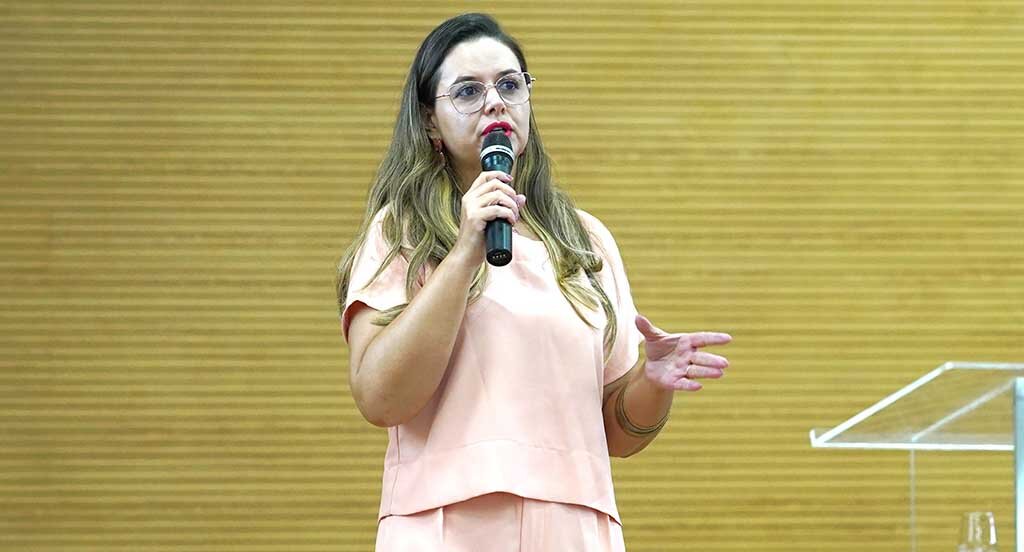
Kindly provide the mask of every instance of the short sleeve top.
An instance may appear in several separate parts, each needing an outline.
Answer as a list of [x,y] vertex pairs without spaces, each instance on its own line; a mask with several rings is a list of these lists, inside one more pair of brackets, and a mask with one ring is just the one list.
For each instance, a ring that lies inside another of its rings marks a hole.
[[[636,313],[623,263],[612,235],[598,219],[583,211],[576,211],[604,265],[597,275],[616,312],[617,338],[606,359],[603,342],[606,319],[603,309],[580,308],[593,327],[583,322],[559,288],[545,244],[513,232],[513,260],[505,267],[490,267],[481,297],[467,307],[445,375],[429,402],[412,420],[388,429],[389,441],[385,457],[380,518],[393,514],[407,515],[494,492],[506,492],[533,499],[582,505],[601,511],[620,521],[615,501],[602,410],[603,387],[627,373],[637,361],[641,335],[634,325]],[[376,279],[371,279],[390,249],[381,228],[386,207],[375,215],[364,243],[356,255],[340,324],[346,339],[354,304],[362,303],[380,311],[408,302],[405,285],[408,262],[399,254]]]

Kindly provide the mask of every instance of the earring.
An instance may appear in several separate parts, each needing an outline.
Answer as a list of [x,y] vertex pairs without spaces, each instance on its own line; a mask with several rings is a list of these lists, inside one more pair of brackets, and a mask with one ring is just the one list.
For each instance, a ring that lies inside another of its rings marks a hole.
[[433,147],[440,157],[443,165],[446,164],[446,158],[443,149],[443,145],[442,141],[439,137],[430,138],[433,146]]

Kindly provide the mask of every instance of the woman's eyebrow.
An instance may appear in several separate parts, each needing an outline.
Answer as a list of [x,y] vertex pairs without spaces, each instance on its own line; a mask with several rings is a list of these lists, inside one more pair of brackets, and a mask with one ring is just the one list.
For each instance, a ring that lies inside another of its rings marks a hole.
[[[478,77],[469,75],[463,75],[458,77],[454,80],[452,84],[468,81],[477,81],[481,80]],[[519,72],[519,70],[514,68],[504,70],[498,73],[498,78],[510,74]]]

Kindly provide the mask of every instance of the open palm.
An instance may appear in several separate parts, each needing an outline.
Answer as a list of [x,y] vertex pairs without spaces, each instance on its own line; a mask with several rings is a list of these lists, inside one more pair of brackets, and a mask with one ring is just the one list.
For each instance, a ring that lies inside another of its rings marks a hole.
[[699,350],[707,346],[728,344],[732,339],[729,334],[716,332],[668,333],[654,326],[645,316],[637,314],[636,325],[643,335],[645,340],[646,363],[644,368],[646,377],[660,387],[676,390],[697,391],[703,388],[698,379],[716,379],[721,378],[729,364],[725,357]]

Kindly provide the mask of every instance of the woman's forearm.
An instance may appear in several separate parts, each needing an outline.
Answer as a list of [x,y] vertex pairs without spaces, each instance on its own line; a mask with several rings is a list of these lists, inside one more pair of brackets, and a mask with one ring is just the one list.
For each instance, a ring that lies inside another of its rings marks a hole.
[[[625,430],[620,422],[616,406],[621,399],[621,409],[634,425],[644,427],[656,426],[668,414],[672,404],[674,392],[656,385],[644,375],[644,362],[642,358],[626,377],[626,383],[607,397],[603,409],[609,452],[611,456],[626,457],[639,452],[657,437],[658,431],[642,436],[633,435]],[[626,393],[621,398],[619,393]]]
[[426,404],[439,385],[447,368],[466,309],[468,291],[477,268],[469,258],[454,249],[439,265],[400,315],[376,335],[352,370],[350,382],[358,407],[371,423],[383,427],[399,425],[414,417]]

